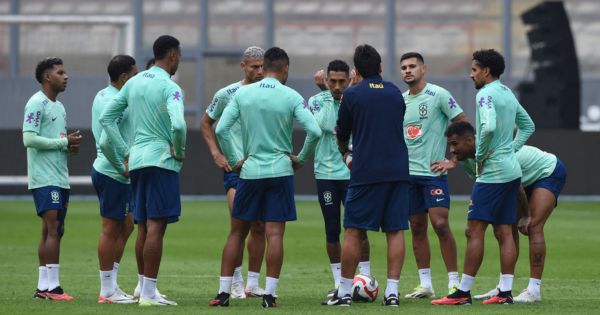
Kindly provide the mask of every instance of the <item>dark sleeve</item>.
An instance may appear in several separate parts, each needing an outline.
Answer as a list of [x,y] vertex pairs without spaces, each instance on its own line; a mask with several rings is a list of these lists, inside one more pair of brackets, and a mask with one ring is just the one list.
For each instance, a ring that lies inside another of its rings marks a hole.
[[352,102],[352,98],[350,93],[344,93],[341,99],[338,113],[338,117],[336,129],[337,139],[342,142],[346,142],[349,141],[352,130],[352,114],[350,108]]

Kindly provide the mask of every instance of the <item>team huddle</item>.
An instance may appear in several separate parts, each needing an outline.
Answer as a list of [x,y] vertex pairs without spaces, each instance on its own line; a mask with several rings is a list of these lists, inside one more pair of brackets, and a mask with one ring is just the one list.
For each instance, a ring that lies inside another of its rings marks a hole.
[[[546,251],[543,227],[555,206],[566,179],[566,168],[556,156],[525,144],[536,127],[509,88],[498,79],[504,70],[504,58],[493,49],[473,52],[471,75],[477,92],[475,127],[470,122],[448,90],[425,81],[427,67],[421,54],[413,52],[400,56],[400,70],[408,89],[404,94],[392,83],[381,79],[381,55],[370,45],[357,46],[353,55],[354,70],[344,60],[332,60],[326,69],[315,72],[315,83],[322,91],[305,101],[299,93],[286,85],[291,61],[284,50],[275,46],[265,51],[255,45],[245,50],[240,63],[244,78],[217,91],[201,120],[201,132],[217,167],[223,170],[223,183],[230,214],[230,231],[223,249],[218,291],[210,306],[229,306],[231,299],[259,297],[264,308],[277,307],[277,289],[284,257],[285,222],[296,220],[293,173],[313,157],[318,198],[324,221],[326,250],[331,266],[333,285],[322,305],[347,307],[360,298],[352,287],[357,269],[363,282],[371,280],[369,231],[385,231],[387,240],[387,276],[382,305],[399,307],[398,285],[405,256],[404,230],[410,229],[420,282],[405,298],[431,298],[434,305],[471,305],[471,288],[483,258],[483,242],[486,229],[491,223],[500,248],[500,277],[498,286],[487,293],[473,296],[487,304],[541,302],[541,281]],[[92,105],[92,129],[98,153],[90,174],[99,199],[102,228],[98,246],[101,304],[138,304],[142,306],[172,306],[178,304],[159,292],[157,282],[167,224],[178,222],[181,211],[178,175],[185,157],[186,125],[184,118],[184,92],[170,77],[176,73],[181,57],[180,42],[172,36],[162,35],[153,43],[154,58],[140,74],[133,58],[124,54],[113,57],[107,68],[111,83],[97,94]],[[39,246],[39,276],[34,298],[67,301],[75,299],[61,288],[59,278],[59,250],[69,198],[67,156],[78,153],[82,138],[79,131],[67,134],[65,109],[56,96],[66,89],[68,78],[60,58],[46,58],[36,65],[36,78],[43,88],[26,103],[22,138],[27,149],[29,185],[38,215],[42,220],[42,236]],[[449,222],[450,197],[447,173],[459,164],[474,181],[468,212],[467,243],[462,276],[458,273],[456,243]],[[131,296],[122,290],[117,282],[120,260],[135,223],[138,228],[135,250],[139,282]],[[439,240],[442,257],[448,273],[447,296],[435,300],[430,265],[431,255],[427,233],[429,221]],[[529,238],[530,279],[528,287],[513,298],[512,289],[520,232]],[[307,132],[300,152],[293,152],[292,139],[294,120]],[[248,253],[248,272],[245,286],[242,271],[244,246]],[[263,290],[258,284],[264,256],[266,263],[266,282]],[[445,157],[448,145],[451,157]]]

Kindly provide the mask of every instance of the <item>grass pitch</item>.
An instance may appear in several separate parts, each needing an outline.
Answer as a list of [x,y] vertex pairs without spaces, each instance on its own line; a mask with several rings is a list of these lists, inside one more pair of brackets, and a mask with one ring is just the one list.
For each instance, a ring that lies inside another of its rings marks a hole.
[[[243,314],[264,313],[259,299],[233,300],[229,308],[211,309],[206,304],[217,292],[221,253],[229,227],[226,202],[184,202],[181,221],[168,227],[158,285],[160,291],[179,303],[178,307],[141,309],[136,305],[98,305],[99,279],[96,247],[100,230],[100,221],[96,201],[71,201],[61,251],[61,284],[66,291],[77,298],[72,302],[39,301],[31,299],[37,280],[37,247],[40,231],[40,221],[35,214],[33,201],[0,201],[0,310],[0,314],[152,314],[157,313],[180,314],[216,313]],[[600,204],[591,202],[560,202],[546,225],[546,241],[548,250],[542,288],[543,302],[533,305],[500,305],[484,306],[478,300],[471,307],[449,307],[431,306],[429,300],[401,300],[399,309],[382,308],[380,298],[373,304],[355,303],[349,310],[319,305],[333,284],[325,248],[323,224],[318,204],[314,202],[297,202],[298,220],[287,225],[285,241],[285,258],[278,291],[280,308],[268,311],[272,313],[319,314],[354,313],[358,314],[407,312],[423,314],[470,313],[484,314],[517,313],[561,313],[586,314],[599,312],[600,302],[600,234],[598,228],[600,221]],[[484,260],[472,292],[476,294],[492,289],[498,281],[499,268],[498,248],[490,229],[487,234]],[[452,202],[451,225],[458,245],[459,273],[461,272],[465,246],[466,202]],[[382,233],[368,233],[372,243],[371,256],[373,275],[381,282],[380,290],[385,290],[385,239]],[[133,233],[120,266],[119,283],[126,292],[132,293],[137,281],[133,248],[135,237]],[[434,233],[430,229],[430,241],[432,248],[432,272],[434,288],[439,296],[446,293],[447,277]],[[408,293],[418,284],[418,277],[410,243],[410,233],[406,232],[407,252],[399,286],[401,296]],[[529,276],[526,239],[521,237],[521,257],[518,261],[514,286],[514,295],[527,286]],[[264,265],[260,284],[264,286]],[[246,260],[243,267],[246,278]]]

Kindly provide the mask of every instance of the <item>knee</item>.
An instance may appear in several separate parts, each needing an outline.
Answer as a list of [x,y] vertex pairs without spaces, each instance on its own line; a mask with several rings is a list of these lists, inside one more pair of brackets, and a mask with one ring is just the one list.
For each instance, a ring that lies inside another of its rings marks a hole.
[[426,234],[427,230],[427,224],[426,222],[418,221],[410,221],[410,226],[413,237],[422,237]]
[[440,238],[444,238],[450,234],[450,228],[447,220],[439,220],[437,221],[432,223],[433,228],[436,233]]
[[532,222],[528,228],[529,235],[538,235],[543,234],[543,228],[544,228],[543,224]]
[[250,230],[252,234],[260,235],[264,235],[265,233],[265,226],[264,222],[258,221],[252,223],[251,228]]

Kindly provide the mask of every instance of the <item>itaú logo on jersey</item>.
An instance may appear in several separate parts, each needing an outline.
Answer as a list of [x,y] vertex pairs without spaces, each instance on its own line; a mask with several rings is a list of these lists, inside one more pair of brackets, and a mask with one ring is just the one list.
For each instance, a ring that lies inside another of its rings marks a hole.
[[412,125],[408,125],[406,129],[406,137],[409,139],[413,140],[418,138],[422,135],[421,126],[420,124],[410,124]]

